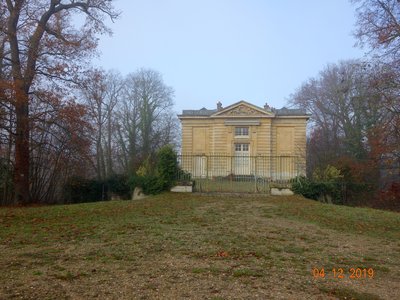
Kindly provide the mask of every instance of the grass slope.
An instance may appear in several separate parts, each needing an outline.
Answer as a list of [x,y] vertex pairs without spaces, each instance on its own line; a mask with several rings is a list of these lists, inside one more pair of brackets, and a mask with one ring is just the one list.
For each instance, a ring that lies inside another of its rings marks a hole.
[[[0,298],[37,299],[89,299],[98,297],[104,299],[245,299],[399,299],[400,265],[400,214],[375,210],[326,205],[299,197],[251,197],[247,198],[174,194],[169,193],[137,201],[120,201],[60,206],[25,208],[0,208]],[[349,268],[373,268],[374,278],[349,279]],[[334,278],[332,268],[344,268],[344,279]],[[313,278],[313,268],[325,269],[325,278]]]

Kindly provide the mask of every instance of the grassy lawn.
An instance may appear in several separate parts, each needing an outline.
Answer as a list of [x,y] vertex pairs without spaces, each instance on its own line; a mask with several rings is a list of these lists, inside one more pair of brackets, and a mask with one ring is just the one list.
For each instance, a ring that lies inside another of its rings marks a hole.
[[[400,299],[400,214],[361,208],[353,208],[322,204],[296,196],[288,197],[244,197],[167,194],[136,201],[119,201],[60,206],[23,208],[0,208],[0,299],[89,299],[93,298],[108,299],[356,299]],[[361,278],[350,278],[350,268],[361,268]],[[313,278],[313,268],[324,269],[325,277]],[[343,269],[343,278],[335,278],[332,268]],[[366,271],[374,270],[373,279]]]

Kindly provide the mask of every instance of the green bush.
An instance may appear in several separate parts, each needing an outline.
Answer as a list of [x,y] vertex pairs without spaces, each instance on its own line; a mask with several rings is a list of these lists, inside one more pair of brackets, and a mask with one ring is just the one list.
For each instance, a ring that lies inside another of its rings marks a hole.
[[129,199],[130,197],[130,186],[128,183],[128,178],[126,175],[120,174],[114,174],[109,177],[106,181],[106,182],[108,189],[109,199],[111,193],[115,194],[125,199]]
[[111,197],[111,193],[115,194],[123,198],[128,199],[130,198],[130,186],[128,183],[127,176],[123,175],[116,174],[111,176],[105,180],[93,179],[89,179],[78,176],[70,177],[64,186],[63,191],[63,198],[66,203],[77,203],[109,200]]
[[339,181],[318,181],[309,179],[303,176],[301,176],[296,178],[295,182],[292,185],[292,189],[294,193],[302,195],[307,198],[317,200],[323,202],[331,202],[337,204],[343,204],[343,198],[344,196],[342,192],[342,183]]
[[304,176],[299,176],[292,185],[292,189],[294,193],[302,195],[307,198],[317,200],[320,194],[320,188],[317,183],[314,182]]
[[175,182],[178,171],[177,156],[172,147],[168,145],[161,148],[157,153],[155,162],[151,161],[150,157],[145,160],[134,175],[129,178],[129,185],[133,191],[135,187],[142,187],[144,194],[157,194],[172,187]]
[[134,189],[136,188],[134,187],[142,187],[143,183],[143,176],[140,176],[136,174],[135,174],[131,176],[130,176],[128,180],[128,184],[132,193]]
[[97,201],[107,200],[107,186],[106,182],[100,180],[92,179],[87,179],[79,176],[75,176],[70,178],[64,186],[63,192],[64,200],[68,203],[77,203]]
[[140,187],[143,189],[143,193],[148,195],[153,194],[157,194],[163,191],[165,183],[164,182],[161,178],[154,175],[143,175],[145,176],[138,175],[134,175],[130,177],[129,182],[132,192],[136,187]]
[[136,175],[141,176],[154,175],[155,166],[155,162],[151,155],[150,155],[145,159],[143,161],[136,172]]
[[142,178],[142,186],[144,194],[150,195],[158,194],[165,190],[166,183],[163,179],[157,176],[151,175],[149,175]]
[[336,182],[343,178],[344,177],[339,169],[333,166],[329,165],[327,165],[324,169],[318,168],[316,168],[314,172],[312,177],[314,181],[321,182]]
[[176,179],[178,173],[178,169],[177,156],[171,145],[168,145],[161,148],[157,153],[157,174],[160,179],[160,182],[163,182],[163,189],[167,190],[172,187]]

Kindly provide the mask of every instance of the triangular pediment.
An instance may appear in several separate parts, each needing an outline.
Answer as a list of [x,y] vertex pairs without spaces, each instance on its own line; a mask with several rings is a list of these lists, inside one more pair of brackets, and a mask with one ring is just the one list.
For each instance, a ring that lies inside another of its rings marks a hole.
[[242,117],[263,116],[272,116],[273,114],[257,106],[251,104],[245,101],[240,101],[221,110],[213,114],[212,116],[218,116],[237,117],[235,116]]

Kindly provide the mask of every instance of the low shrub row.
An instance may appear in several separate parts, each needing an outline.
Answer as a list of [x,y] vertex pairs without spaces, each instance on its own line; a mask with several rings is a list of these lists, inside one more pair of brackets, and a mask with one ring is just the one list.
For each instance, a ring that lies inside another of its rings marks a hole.
[[330,181],[326,182],[316,181],[302,176],[297,178],[292,185],[292,189],[294,193],[303,195],[305,197],[311,199],[318,200],[322,202],[326,202],[338,204],[343,204],[343,183]]
[[160,149],[153,158],[149,157],[145,160],[136,172],[130,176],[124,175],[113,175],[105,180],[93,179],[88,179],[78,176],[70,178],[64,186],[64,200],[68,203],[74,203],[98,201],[110,200],[113,195],[120,197],[122,199],[130,199],[133,191],[137,187],[142,187],[144,194],[157,194],[165,190],[169,190],[174,184],[178,171],[177,155],[171,146],[165,146]]
[[364,205],[374,197],[376,189],[376,184],[372,183],[359,182],[350,176],[342,175],[341,170],[329,165],[324,169],[316,169],[311,178],[309,178],[302,176],[297,177],[295,181],[292,185],[293,192],[300,194],[307,198],[329,203],[351,205]]
[[130,197],[131,189],[128,182],[128,176],[116,174],[105,180],[93,179],[87,179],[79,176],[71,177],[64,186],[63,195],[64,201],[67,203],[76,203],[100,201],[110,200],[113,195],[115,195],[123,199],[129,199]]

